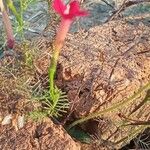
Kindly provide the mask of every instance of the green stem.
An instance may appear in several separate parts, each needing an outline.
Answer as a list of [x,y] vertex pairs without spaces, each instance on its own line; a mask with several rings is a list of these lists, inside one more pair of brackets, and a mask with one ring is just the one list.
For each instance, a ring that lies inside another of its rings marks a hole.
[[97,117],[103,114],[105,114],[109,112],[114,111],[119,108],[129,103],[130,102],[131,102],[143,92],[149,89],[150,89],[150,81],[149,83],[139,89],[134,95],[130,97],[125,100],[119,102],[115,104],[111,107],[99,112],[94,113],[86,117],[84,117],[76,121],[69,125],[68,129],[69,129],[76,125],[86,121],[90,119],[96,118]]
[[23,39],[24,38],[23,29],[23,4],[22,0],[20,0],[20,31],[22,35]]
[[58,57],[59,55],[59,51],[55,49],[54,49],[51,61],[51,64],[49,70],[49,75],[50,89],[50,95],[52,98],[53,100],[54,92],[54,78],[57,66]]
[[53,100],[54,96],[55,93],[54,92],[55,89],[54,84],[54,77],[56,70],[57,64],[59,53],[62,47],[66,37],[68,30],[69,32],[70,25],[71,25],[73,20],[71,19],[66,19],[62,18],[60,25],[57,32],[55,41],[54,42],[53,54],[52,56],[51,65],[49,69],[49,74],[50,90],[50,95]]
[[17,21],[22,28],[23,24],[23,23],[21,15],[18,13],[12,1],[13,0],[6,0],[6,2],[8,6],[15,16]]

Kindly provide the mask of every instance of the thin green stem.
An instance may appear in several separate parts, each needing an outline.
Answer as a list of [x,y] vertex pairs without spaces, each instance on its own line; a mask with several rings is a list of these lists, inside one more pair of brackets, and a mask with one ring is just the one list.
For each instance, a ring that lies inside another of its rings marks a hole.
[[52,98],[53,100],[54,94],[54,89],[55,91],[54,82],[54,78],[57,66],[58,57],[59,55],[59,51],[55,49],[54,48],[53,55],[51,60],[51,64],[49,70],[49,76],[50,90],[50,95]]
[[22,0],[20,0],[20,24],[21,22],[20,27],[20,31],[22,35],[22,36],[24,39],[23,34],[24,36],[23,31],[23,4]]
[[94,113],[86,117],[84,117],[74,122],[68,127],[69,129],[76,125],[86,121],[90,119],[96,118],[97,117],[103,114],[105,114],[109,112],[114,111],[121,107],[126,105],[127,104],[131,102],[143,92],[149,89],[150,89],[150,81],[149,83],[142,87],[136,92],[138,93],[136,93],[130,97],[125,100],[119,102],[115,104],[111,107],[99,112]]
[[20,27],[24,26],[23,25],[22,17],[21,16],[17,11],[12,1],[13,0],[6,0],[7,5],[13,13],[15,15],[16,19],[19,24]]

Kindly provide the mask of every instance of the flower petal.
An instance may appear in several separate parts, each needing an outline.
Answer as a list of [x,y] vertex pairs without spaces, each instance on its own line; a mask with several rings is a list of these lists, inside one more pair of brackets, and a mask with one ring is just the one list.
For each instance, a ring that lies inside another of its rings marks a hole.
[[55,11],[61,15],[64,19],[72,19],[78,16],[84,16],[88,15],[88,12],[83,10],[80,10],[80,6],[79,1],[75,0],[72,0],[68,6],[64,4],[62,0],[54,0],[52,5]]
[[58,13],[61,15],[63,15],[63,14],[66,9],[66,5],[61,1],[63,0],[54,0],[52,4],[53,9]]
[[86,11],[82,10],[81,10],[75,14],[77,15],[75,16],[86,16],[90,14]]
[[74,15],[80,11],[80,9],[79,2],[75,0],[71,2],[70,5],[70,14]]
[[74,17],[79,16],[84,16],[88,15],[88,12],[83,10],[80,10],[80,5],[78,1],[75,0],[71,2],[70,5],[70,13],[68,13]]

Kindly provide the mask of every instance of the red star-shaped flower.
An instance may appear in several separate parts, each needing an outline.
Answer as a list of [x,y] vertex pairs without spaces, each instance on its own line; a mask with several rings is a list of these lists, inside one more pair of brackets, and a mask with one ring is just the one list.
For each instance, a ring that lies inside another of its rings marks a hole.
[[63,18],[64,19],[71,19],[71,20],[78,16],[84,16],[88,15],[88,12],[80,9],[80,6],[78,1],[76,0],[71,1],[69,4],[65,5],[62,1],[63,0],[54,0],[52,5],[55,11],[60,14]]

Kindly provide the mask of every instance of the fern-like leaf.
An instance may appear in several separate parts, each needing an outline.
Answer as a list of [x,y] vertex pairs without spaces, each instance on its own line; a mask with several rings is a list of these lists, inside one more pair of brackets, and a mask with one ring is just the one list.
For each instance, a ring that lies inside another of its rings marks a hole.
[[55,117],[59,117],[63,115],[62,114],[67,112],[67,110],[69,107],[69,103],[67,97],[67,95],[56,87],[55,90],[52,100],[53,101],[50,101],[52,107],[50,107],[49,112],[50,115]]
[[42,103],[43,112],[44,111],[45,111],[47,115],[51,116],[52,117],[60,117],[63,115],[61,114],[67,113],[67,109],[69,108],[69,104],[66,93],[64,92],[63,92],[57,88],[55,88],[55,92],[54,92],[53,96],[51,96],[48,90],[43,92],[42,96],[40,96],[36,98],[34,98]]
[[28,117],[34,120],[35,121],[40,121],[47,116],[47,113],[44,111],[39,110],[35,110],[33,111],[28,114]]

